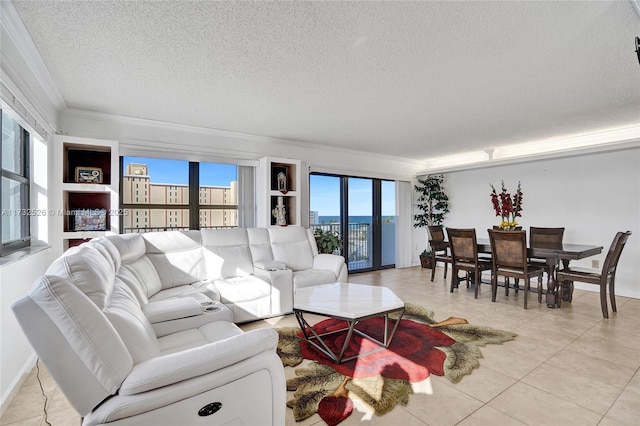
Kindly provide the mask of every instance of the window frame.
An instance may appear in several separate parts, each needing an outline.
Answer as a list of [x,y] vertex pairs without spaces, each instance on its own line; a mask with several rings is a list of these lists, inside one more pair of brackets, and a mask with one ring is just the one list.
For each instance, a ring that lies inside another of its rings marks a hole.
[[[156,209],[165,210],[185,210],[189,212],[189,230],[197,230],[201,229],[200,222],[200,210],[240,210],[239,204],[228,205],[222,204],[200,204],[200,183],[199,178],[200,162],[188,161],[188,203],[162,204],[148,203],[144,204],[134,203],[124,203],[124,193],[123,189],[125,172],[124,165],[124,160],[126,156],[120,156],[120,186],[119,190],[120,204],[122,210],[135,210],[139,209],[152,210]],[[120,217],[120,232],[125,234],[124,219],[123,214]],[[172,230],[179,230],[185,228],[165,226],[167,227],[162,227],[165,231]],[[235,227],[239,227],[239,224],[232,226],[219,226],[222,228]],[[154,228],[138,228],[145,230]],[[203,161],[202,163],[211,163]]]
[[[30,170],[30,150],[31,136],[28,130],[23,127],[17,119],[10,117],[18,126],[20,130],[20,134],[22,154],[22,165],[23,175],[3,168],[2,165],[2,151],[0,148],[0,162],[1,178],[5,178],[24,186],[25,190],[22,198],[22,202],[18,209],[8,209],[2,202],[2,186],[0,183],[0,209],[3,216],[9,214],[19,216],[22,230],[24,230],[23,235],[19,238],[3,242],[5,231],[0,223],[0,258],[30,246],[31,242],[30,204],[31,183]],[[0,109],[0,128],[2,128],[3,114],[10,115],[5,109]]]

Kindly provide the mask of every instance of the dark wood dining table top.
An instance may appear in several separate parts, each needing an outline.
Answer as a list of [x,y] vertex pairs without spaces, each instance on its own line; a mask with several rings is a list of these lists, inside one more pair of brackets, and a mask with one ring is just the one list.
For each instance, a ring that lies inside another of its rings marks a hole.
[[[577,244],[563,243],[561,245],[530,247],[527,249],[529,257],[562,259],[571,260],[577,260],[599,254],[603,251],[603,246]],[[490,240],[487,238],[477,238],[478,251],[484,253],[491,253],[491,249]]]

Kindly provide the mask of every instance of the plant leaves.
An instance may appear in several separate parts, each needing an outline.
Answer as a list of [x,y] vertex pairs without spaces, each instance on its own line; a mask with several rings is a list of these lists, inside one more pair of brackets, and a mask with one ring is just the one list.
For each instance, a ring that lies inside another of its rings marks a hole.
[[[417,305],[414,305],[409,303],[405,303],[405,309],[402,319],[411,319],[417,321],[421,323],[430,324],[434,324],[438,322],[433,319],[434,312]],[[389,315],[390,318],[396,319],[400,314],[394,313]]]
[[406,406],[409,401],[409,395],[413,393],[411,384],[409,381],[401,379],[388,379],[378,375],[373,377],[354,379],[346,385],[347,389],[357,396],[367,405],[373,410],[376,415],[381,416],[393,410],[399,404]]
[[467,344],[458,342],[449,347],[439,347],[438,349],[444,352],[447,356],[444,365],[444,374],[453,384],[457,383],[466,375],[471,373],[473,369],[477,368],[481,365],[478,360],[483,357],[478,347],[472,344]]
[[326,365],[313,362],[306,367],[296,369],[295,373],[297,377],[287,380],[287,390],[294,391],[294,398],[287,402],[287,406],[293,409],[294,417],[296,421],[302,421],[316,413],[321,400],[331,394],[342,384],[346,377],[338,373],[333,369]]
[[513,340],[517,337],[516,333],[483,326],[468,324],[461,324],[457,325],[453,325],[440,327],[438,329],[459,343],[471,344],[475,346],[485,346],[488,344],[501,344],[505,342]]
[[304,359],[302,356],[300,349],[300,342],[301,338],[297,335],[300,331],[300,328],[296,327],[283,327],[285,328],[278,329],[279,337],[277,348],[277,353],[285,367],[289,366],[293,367],[299,365]]

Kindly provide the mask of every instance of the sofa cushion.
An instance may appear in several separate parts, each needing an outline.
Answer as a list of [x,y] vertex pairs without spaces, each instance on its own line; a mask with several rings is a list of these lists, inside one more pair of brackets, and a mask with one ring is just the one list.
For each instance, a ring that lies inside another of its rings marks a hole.
[[146,253],[153,264],[161,280],[163,289],[192,283],[206,278],[206,268],[202,248],[200,231],[191,230],[189,231],[173,231],[149,233],[142,234],[146,245]]
[[120,267],[116,269],[116,276],[120,277],[131,289],[140,303],[147,303],[149,297],[155,294],[162,289],[162,284],[159,276],[152,262],[146,255],[146,246],[145,241],[141,234],[133,233],[110,236],[103,238],[97,239],[97,241],[107,240],[117,248],[120,256]]
[[270,262],[274,260],[269,233],[266,228],[246,228],[251,253],[254,264],[255,265],[261,262]]
[[[195,298],[198,302],[202,303],[220,300],[220,295],[218,289],[210,282],[206,282],[209,284],[198,287],[194,285],[188,285],[178,286],[162,290],[153,296],[149,298],[149,301],[154,301],[172,298],[191,297]],[[200,282],[194,283],[199,285]]]
[[123,263],[117,274],[132,290],[141,303],[146,303],[150,297],[158,293],[162,288],[161,280],[151,260],[145,255],[128,263]]
[[112,284],[115,277],[115,271],[113,261],[104,255],[104,251],[97,247],[86,244],[69,249],[62,257],[52,263],[45,272],[46,275],[56,275],[64,278],[77,287],[93,301],[93,303],[101,309],[105,307],[110,297],[113,285]]
[[151,324],[144,314],[139,305],[137,300],[129,288],[117,278],[115,279],[113,292],[108,305],[103,311],[116,330],[129,351],[134,362],[136,364],[159,355],[160,351],[155,333]]
[[318,285],[331,283],[336,281],[336,276],[332,271],[324,269],[308,269],[310,270],[297,271],[293,273],[293,277],[294,289],[305,287]]
[[249,275],[253,274],[253,264],[246,230],[243,228],[234,228],[230,229],[205,229],[201,231],[207,274],[209,278],[214,279],[224,278]]
[[163,354],[173,353],[201,346],[210,343],[222,340],[234,336],[242,334],[242,330],[232,322],[224,321],[215,321],[198,328],[183,331],[166,336],[159,339],[159,344]]
[[254,276],[246,276],[214,281],[216,286],[220,291],[221,297],[221,302],[228,306],[233,313],[235,322],[243,322],[267,317],[271,315],[271,306],[272,288],[271,284],[260,279]]
[[313,265],[313,256],[312,251],[305,228],[298,226],[290,226],[286,227],[276,227],[268,228],[274,260],[280,261],[285,263],[289,269],[295,271],[311,269]]

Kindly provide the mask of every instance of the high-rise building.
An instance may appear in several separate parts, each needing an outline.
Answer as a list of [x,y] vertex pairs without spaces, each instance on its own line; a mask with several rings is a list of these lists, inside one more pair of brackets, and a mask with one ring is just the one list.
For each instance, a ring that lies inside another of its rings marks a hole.
[[312,225],[317,224],[319,224],[319,215],[318,211],[310,211],[309,223]]
[[[138,163],[129,163],[123,178],[123,204],[132,204],[140,205],[129,209],[129,214],[124,217],[124,228],[125,232],[133,230],[140,232],[146,230],[159,230],[168,228],[189,229],[189,189],[187,184],[174,184],[154,183],[150,182],[147,165]],[[237,181],[232,181],[229,187],[217,186],[200,186],[199,191],[200,217],[200,228],[223,227],[233,227],[238,225],[237,208],[221,209],[221,205],[237,206]]]

